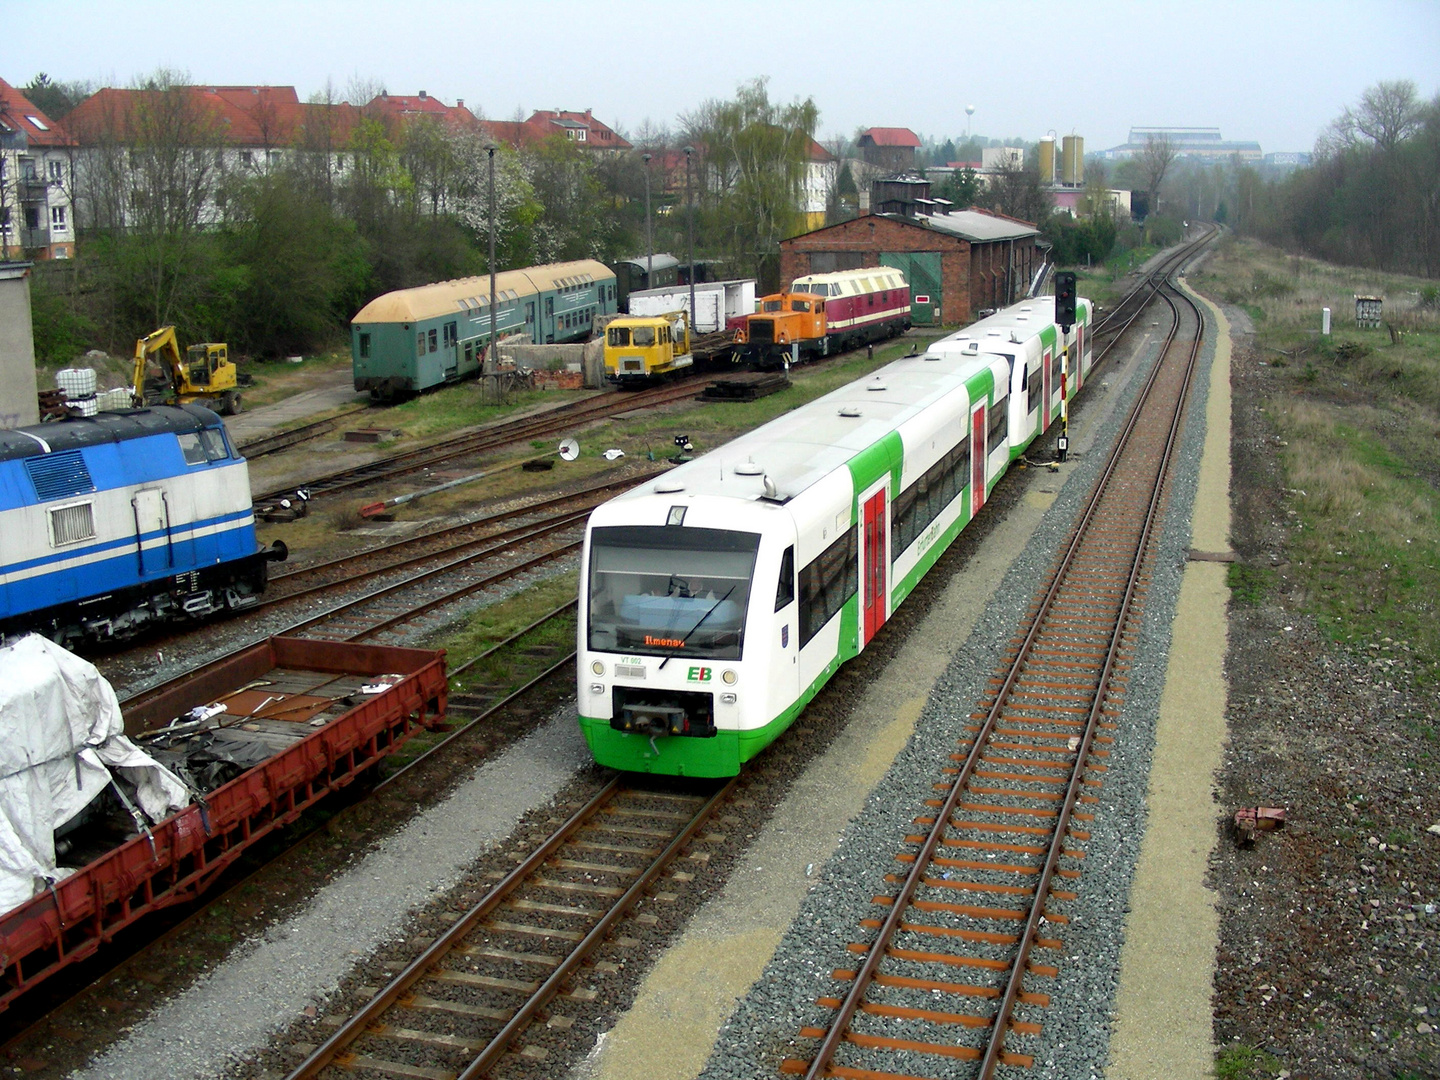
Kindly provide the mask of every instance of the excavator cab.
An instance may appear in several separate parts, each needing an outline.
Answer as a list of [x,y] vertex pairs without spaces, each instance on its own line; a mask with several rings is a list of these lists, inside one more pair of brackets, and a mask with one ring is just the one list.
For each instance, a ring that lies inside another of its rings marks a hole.
[[[220,389],[233,388],[235,384],[233,370],[228,363],[226,343],[200,343],[187,347],[187,380],[190,388]],[[226,377],[229,373],[228,388]]]

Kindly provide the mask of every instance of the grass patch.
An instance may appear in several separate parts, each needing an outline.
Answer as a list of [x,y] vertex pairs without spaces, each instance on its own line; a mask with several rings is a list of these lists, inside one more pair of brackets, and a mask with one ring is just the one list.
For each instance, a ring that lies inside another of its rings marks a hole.
[[[447,653],[447,668],[453,670],[528,626],[576,595],[578,571],[571,571],[551,578],[475,613],[466,623],[452,628],[430,643],[432,647],[444,648]],[[574,647],[576,621],[568,617],[534,631],[523,641],[523,649],[506,651],[479,663],[461,676],[455,688],[464,689],[480,686],[503,687],[506,693],[519,687]]]
[[1227,584],[1231,591],[1232,604],[1249,607],[1258,606],[1273,588],[1277,577],[1275,571],[1267,567],[1261,567],[1235,562],[1229,564],[1227,571]]
[[1440,657],[1440,621],[1436,620],[1435,600],[1440,584],[1440,509],[1433,486],[1364,425],[1371,414],[1313,400],[1293,399],[1276,403],[1271,410],[1285,445],[1282,456],[1291,489],[1288,500],[1299,521],[1291,547],[1305,579],[1311,607],[1336,636],[1368,642],[1390,637],[1397,648],[1411,652],[1420,668],[1435,674],[1434,660]]
[[[1440,576],[1440,309],[1426,300],[1433,282],[1295,257],[1254,241],[1227,236],[1189,282],[1212,297],[1250,312],[1260,357],[1272,368],[1273,395],[1264,405],[1277,433],[1286,486],[1283,509],[1293,528],[1289,545],[1293,574],[1303,589],[1306,606],[1336,639],[1380,650],[1381,657],[1432,682],[1440,677],[1440,624],[1434,607]],[[1370,330],[1356,326],[1354,296],[1383,295],[1386,326]],[[1259,602],[1267,587],[1232,566],[1230,583],[1237,602]],[[1333,334],[1320,334],[1321,308],[1331,308]]]
[[1270,1080],[1280,1068],[1280,1063],[1273,1055],[1250,1045],[1238,1045],[1225,1048],[1216,1056],[1215,1073],[1217,1080]]

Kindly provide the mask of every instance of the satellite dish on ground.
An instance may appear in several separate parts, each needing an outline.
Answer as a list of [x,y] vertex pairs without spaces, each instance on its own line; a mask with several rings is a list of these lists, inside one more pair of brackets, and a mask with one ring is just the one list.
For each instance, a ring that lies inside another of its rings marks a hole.
[[558,453],[562,460],[569,462],[577,459],[580,452],[580,447],[577,441],[572,438],[567,438],[560,443],[558,449]]

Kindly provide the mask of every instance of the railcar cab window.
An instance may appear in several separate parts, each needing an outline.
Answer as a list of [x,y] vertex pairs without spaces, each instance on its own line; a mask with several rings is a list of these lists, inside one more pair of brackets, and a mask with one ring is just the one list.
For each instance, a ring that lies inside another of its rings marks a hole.
[[608,329],[608,344],[613,347],[626,347],[630,345],[630,328],[622,326],[613,326]]
[[618,526],[594,529],[591,544],[588,624],[588,646],[595,650],[714,659],[740,659],[743,651],[746,612],[760,534],[676,526]]
[[189,465],[197,465],[226,459],[230,456],[223,432],[217,429],[203,429],[198,432],[189,432],[181,433],[177,436],[184,460]]
[[635,346],[646,347],[656,345],[656,332],[655,328],[647,326],[637,326],[633,328],[633,341]]
[[794,546],[786,547],[782,560],[777,589],[776,603],[774,611],[779,612],[795,600]]

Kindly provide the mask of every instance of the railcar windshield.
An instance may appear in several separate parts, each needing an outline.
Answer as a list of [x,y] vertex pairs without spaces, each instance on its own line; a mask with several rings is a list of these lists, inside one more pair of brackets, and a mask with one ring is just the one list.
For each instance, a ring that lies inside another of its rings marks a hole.
[[623,326],[613,326],[608,329],[608,344],[613,347],[626,347],[630,345],[630,331],[629,327]]
[[760,534],[677,526],[624,526],[596,528],[592,535],[588,621],[588,647],[598,650],[712,659],[740,659],[743,649],[746,612]]

